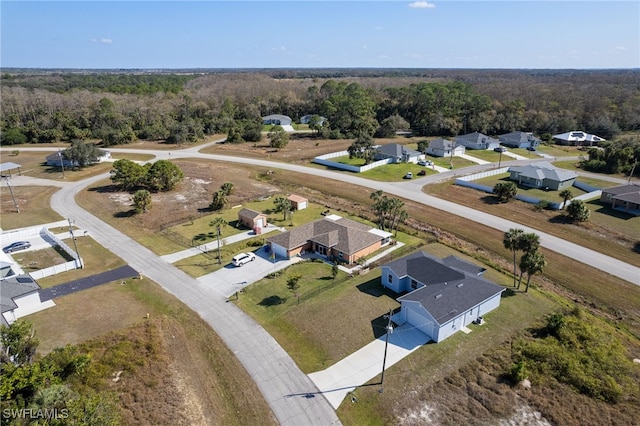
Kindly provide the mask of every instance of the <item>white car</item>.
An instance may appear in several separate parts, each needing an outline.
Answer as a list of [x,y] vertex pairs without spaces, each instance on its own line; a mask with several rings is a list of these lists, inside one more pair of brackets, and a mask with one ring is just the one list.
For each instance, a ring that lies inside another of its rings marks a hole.
[[255,260],[255,255],[252,253],[241,253],[232,258],[232,262],[234,266],[239,267],[251,261]]

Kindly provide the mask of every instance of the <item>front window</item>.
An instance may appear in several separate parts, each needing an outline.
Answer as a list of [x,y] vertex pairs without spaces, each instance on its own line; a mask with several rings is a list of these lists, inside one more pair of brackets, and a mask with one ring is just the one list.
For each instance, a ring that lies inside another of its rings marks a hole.
[[390,274],[389,274],[387,279],[389,284],[393,283],[393,276]]
[[411,282],[411,288],[415,290],[416,289],[418,288],[418,282],[416,280],[412,279]]

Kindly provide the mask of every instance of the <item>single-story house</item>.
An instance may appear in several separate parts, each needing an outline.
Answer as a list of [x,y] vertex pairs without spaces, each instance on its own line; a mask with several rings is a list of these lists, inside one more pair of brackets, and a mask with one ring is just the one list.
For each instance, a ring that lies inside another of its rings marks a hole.
[[444,139],[435,139],[429,143],[429,147],[427,148],[426,153],[432,155],[440,157],[445,157],[453,155],[454,156],[459,155],[463,155],[465,152],[465,147],[461,145],[456,145],[456,143],[452,141]]
[[605,204],[609,204],[614,209],[626,212],[635,215],[640,215],[640,185],[634,184],[627,184],[603,189],[602,190],[600,201]]
[[290,201],[292,210],[296,211],[306,209],[308,205],[308,199],[305,198],[301,196],[293,194],[292,194],[288,196],[288,200]]
[[39,295],[40,287],[35,280],[28,275],[10,276],[0,282],[0,305],[1,309],[0,324],[4,325],[8,325],[25,316],[56,305],[51,301],[42,302]]
[[381,279],[382,285],[399,294],[408,292],[397,299],[401,304],[400,311],[392,316],[392,321],[399,325],[407,323],[420,330],[436,342],[440,342],[471,323],[480,320],[483,315],[499,307],[501,295],[505,288],[489,281],[482,277],[484,269],[454,256],[440,259],[422,251],[418,251],[382,266]]
[[[301,124],[309,124],[310,121],[312,117],[313,117],[317,114],[309,114],[302,116],[299,120]],[[319,116],[320,123],[321,127],[327,119],[325,117],[321,116]]]
[[557,168],[545,161],[522,166],[509,167],[510,179],[517,182],[522,185],[537,188],[541,188],[553,190],[561,190],[572,186],[578,176],[575,172],[569,170]]
[[307,223],[275,236],[267,238],[267,242],[272,252],[277,256],[287,259],[305,252],[310,252],[346,263],[354,263],[359,259],[378,250],[389,243],[392,234],[356,221],[335,215],[329,215],[316,221]]
[[564,145],[587,145],[591,146],[598,143],[607,140],[598,136],[581,131],[573,131],[564,133],[561,134],[553,135],[553,139],[555,140],[557,144]]
[[518,184],[535,188],[539,188],[550,189],[556,191],[572,187],[578,176],[576,172],[570,170],[560,169],[552,165],[546,161],[542,161],[537,163],[529,164],[525,166],[509,167],[509,179],[518,182]]
[[478,132],[474,132],[466,135],[457,136],[455,140],[456,145],[463,146],[467,149],[478,150],[492,150],[500,146],[500,141]]
[[273,114],[262,117],[263,125],[274,125],[287,126],[292,124],[292,119],[287,116],[279,114]]
[[379,161],[377,160],[391,159],[395,163],[417,163],[424,155],[418,151],[411,149],[399,144],[393,143],[379,146],[375,149],[374,160]]
[[[62,166],[70,168],[76,167],[78,166],[78,162],[74,160],[67,159],[63,151],[51,154],[46,157],[46,165],[52,167],[62,167]],[[111,158],[111,153],[108,151],[104,151],[100,150],[97,158],[97,162],[105,161],[107,159]]]
[[512,132],[498,136],[499,142],[503,145],[514,148],[528,148],[530,147],[535,148],[540,145],[541,142],[542,141],[529,132],[516,131]]
[[13,263],[2,260],[0,260],[0,280],[16,275],[16,273],[13,269]]
[[265,214],[256,211],[251,209],[246,208],[242,208],[238,213],[238,220],[240,224],[248,228],[258,231],[268,226],[267,217]]

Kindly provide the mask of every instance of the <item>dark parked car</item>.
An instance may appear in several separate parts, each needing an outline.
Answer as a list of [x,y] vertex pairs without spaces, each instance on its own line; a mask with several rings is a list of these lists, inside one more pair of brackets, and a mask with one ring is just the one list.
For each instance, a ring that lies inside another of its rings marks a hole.
[[502,146],[494,148],[494,151],[497,152],[505,152],[508,150],[504,147],[500,147]]
[[20,242],[15,242],[3,248],[4,253],[9,253],[21,250],[27,249],[31,247],[31,243],[24,241],[18,241]]
[[419,176],[423,176],[426,175],[426,171],[424,170],[420,170],[418,173]]
[[536,148],[531,146],[530,146],[526,148],[528,151],[536,151]]

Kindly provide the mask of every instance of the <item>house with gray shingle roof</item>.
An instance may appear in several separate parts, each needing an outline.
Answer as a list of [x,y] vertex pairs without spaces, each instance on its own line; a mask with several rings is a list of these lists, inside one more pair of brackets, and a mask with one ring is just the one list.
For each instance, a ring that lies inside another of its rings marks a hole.
[[605,204],[611,205],[611,208],[638,216],[640,216],[640,185],[634,184],[628,184],[602,189],[600,201]]
[[516,132],[512,132],[498,136],[499,142],[503,145],[514,148],[527,148],[531,147],[534,148],[538,146],[542,141],[536,137],[530,132],[514,131]]
[[19,275],[8,277],[0,281],[0,305],[1,311],[0,320],[0,324],[4,325],[8,325],[22,317],[56,305],[50,300],[43,303],[39,296],[40,287],[35,280],[28,275]]
[[401,304],[401,310],[392,316],[392,321],[399,325],[407,323],[420,330],[436,342],[440,342],[498,307],[504,288],[483,278],[484,269],[454,256],[440,259],[422,251],[418,251],[382,266],[381,284],[397,293],[407,293],[397,299]]
[[434,156],[443,157],[461,155],[465,154],[465,147],[461,145],[457,145],[454,141],[452,141],[445,139],[436,139],[431,141],[430,140],[426,153]]
[[539,162],[523,166],[513,167],[509,167],[510,179],[517,182],[521,185],[537,188],[542,188],[552,190],[559,190],[571,187],[575,181],[578,175],[574,172],[569,170],[557,168],[545,161],[546,162]]
[[492,150],[500,146],[500,141],[478,132],[474,132],[469,134],[457,136],[455,140],[456,145],[460,145],[465,147],[466,149],[479,150]]
[[374,160],[379,161],[379,160],[390,159],[395,163],[417,163],[421,158],[424,155],[418,151],[408,148],[400,144],[391,143],[379,146],[375,151]]
[[354,263],[359,259],[378,250],[389,243],[392,234],[349,219],[334,215],[330,215],[316,221],[307,223],[275,236],[270,237],[266,240],[272,252],[277,256],[287,259],[306,252],[310,252],[345,263]]

